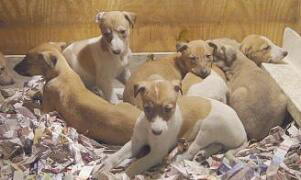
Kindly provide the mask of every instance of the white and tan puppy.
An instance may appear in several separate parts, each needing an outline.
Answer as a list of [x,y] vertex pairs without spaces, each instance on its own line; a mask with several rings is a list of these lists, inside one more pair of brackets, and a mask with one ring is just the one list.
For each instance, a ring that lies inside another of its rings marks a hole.
[[45,43],[31,50],[21,62],[15,66],[14,70],[20,74],[26,76],[42,75],[46,81],[43,92],[42,112],[46,112],[57,111],[62,116],[69,126],[76,128],[79,133],[83,133],[91,138],[110,144],[122,145],[128,141],[132,135],[135,122],[141,112],[130,104],[124,103],[113,105],[100,97],[94,94],[86,88],[80,78],[69,66],[61,52],[61,47],[56,45],[55,43]]
[[111,101],[112,97],[112,88],[113,80],[116,78],[124,84],[130,76],[130,72],[128,68],[128,57],[131,52],[129,46],[129,41],[130,29],[134,25],[136,17],[134,13],[128,12],[113,11],[111,12],[99,12],[96,16],[96,21],[100,28],[102,33],[101,36],[76,42],[73,43],[66,48],[63,53],[72,69],[79,74],[81,78],[89,89],[91,89],[95,86],[101,90],[106,100]]
[[11,70],[9,70],[6,63],[6,59],[2,53],[0,51],[0,86],[2,86],[14,84],[15,81],[14,80],[12,75]]
[[289,53],[282,48],[274,44],[271,40],[264,36],[258,35],[250,35],[246,37],[245,37],[243,41],[241,42],[240,49],[243,53],[245,55],[259,66],[263,63],[285,63],[281,60]]
[[240,51],[233,48],[233,47],[221,44],[217,45],[215,41],[208,44],[215,48],[214,53],[214,63],[224,70],[229,80],[228,86],[230,90],[229,97],[229,104],[237,113],[243,123],[249,138],[252,139],[260,140],[268,134],[271,128],[281,125],[285,117],[287,110],[287,98],[283,93],[274,80],[265,72],[249,59]]
[[152,75],[148,81],[144,81],[136,84],[135,94],[142,96],[144,111],[136,122],[133,135],[130,141],[117,152],[106,159],[103,167],[100,172],[108,171],[125,159],[135,156],[146,145],[150,147],[150,152],[143,157],[133,162],[125,172],[130,178],[162,162],[163,159],[176,144],[179,137],[187,138],[188,143],[193,141],[187,152],[182,155],[180,159],[184,158],[191,159],[199,150],[203,150],[203,155],[206,156],[216,153],[223,148],[228,149],[237,148],[244,144],[247,139],[245,130],[236,113],[228,106],[218,101],[208,99],[199,97],[189,97],[185,96],[179,97],[181,89],[179,80],[170,81],[164,80],[158,75]]
[[196,75],[201,77],[205,77],[210,74],[212,62],[212,53],[213,51],[204,40],[196,40],[188,43],[178,43],[176,46],[178,53],[173,55],[168,56],[158,60],[150,61],[146,62],[140,66],[135,70],[130,78],[127,83],[123,95],[123,100],[137,106],[143,110],[141,97],[135,98],[134,91],[134,84],[141,81],[146,80],[150,76],[154,74],[158,74],[167,80],[179,80],[183,79],[188,72],[190,72]]

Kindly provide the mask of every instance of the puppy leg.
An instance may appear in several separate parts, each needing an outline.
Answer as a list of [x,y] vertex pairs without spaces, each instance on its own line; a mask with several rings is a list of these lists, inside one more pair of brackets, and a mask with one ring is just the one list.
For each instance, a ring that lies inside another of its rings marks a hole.
[[197,153],[200,149],[202,149],[206,147],[212,143],[212,137],[207,132],[200,130],[199,133],[193,142],[189,147],[187,151],[181,155],[178,155],[177,160],[178,161],[184,160],[185,159],[189,160],[193,159],[193,158]]
[[223,149],[223,145],[222,144],[214,143],[215,144],[211,144],[205,148],[200,151],[200,153],[201,157],[199,158],[203,159],[208,158],[210,156],[215,154],[219,152]]
[[137,160],[130,165],[126,171],[126,173],[129,177],[133,177],[138,174],[139,174],[160,163],[161,163],[165,156],[167,155],[168,151],[169,150],[163,150],[165,151],[159,150],[161,151],[151,150],[150,153],[140,159]]
[[100,170],[96,169],[95,177],[99,177],[103,172],[109,171],[113,168],[115,167],[124,160],[135,156],[137,155],[143,146],[143,145],[141,142],[133,140],[131,140],[123,146],[120,150],[115,153],[111,155],[105,160],[101,169]]
[[113,87],[113,80],[109,78],[102,77],[96,80],[98,81],[96,83],[98,87],[100,87],[106,100],[110,102],[111,102]]

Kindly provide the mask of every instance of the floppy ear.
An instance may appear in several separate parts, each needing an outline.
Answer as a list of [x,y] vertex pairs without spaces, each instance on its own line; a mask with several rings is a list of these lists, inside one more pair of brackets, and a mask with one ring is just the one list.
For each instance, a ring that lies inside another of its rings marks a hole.
[[226,63],[229,65],[231,65],[234,60],[235,60],[237,56],[236,52],[237,53],[235,49],[229,46],[227,46],[227,47],[223,45],[221,48],[221,49],[225,55],[226,57]]
[[57,62],[57,57],[51,54],[48,54],[42,53],[38,55],[40,59],[43,59],[46,64],[51,68],[54,68]]
[[145,82],[140,82],[135,84],[134,85],[134,97],[135,97],[140,93],[145,93],[146,89],[146,85]]
[[96,23],[99,24],[100,24],[103,17],[105,13],[105,12],[98,11],[96,15]]
[[181,53],[187,49],[188,47],[187,43],[182,42],[178,42],[176,45],[176,50],[177,52],[181,52]]
[[207,42],[210,47],[213,48],[213,52],[216,52],[218,48],[217,44],[216,44],[213,42],[211,41],[209,41]]
[[180,92],[181,94],[182,95],[183,95],[182,86],[182,84],[180,80],[173,80],[172,83],[174,87],[174,89],[177,93]]
[[136,14],[132,12],[123,11],[123,13],[125,16],[125,17],[129,22],[132,28],[133,28],[136,21]]
[[61,49],[59,50],[62,51],[67,47],[67,43],[65,42],[50,42],[50,44],[52,44]]
[[241,44],[239,48],[242,53],[246,56],[248,57],[250,55],[251,47],[246,46],[248,45],[242,44]]

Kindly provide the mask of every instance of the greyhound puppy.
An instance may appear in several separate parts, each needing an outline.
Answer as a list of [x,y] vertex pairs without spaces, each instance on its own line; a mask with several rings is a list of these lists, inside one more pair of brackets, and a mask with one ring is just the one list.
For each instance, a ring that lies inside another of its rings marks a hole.
[[14,80],[11,72],[8,68],[6,64],[6,59],[2,53],[0,51],[0,84],[1,86],[10,85],[14,84],[15,81]]
[[129,40],[130,30],[134,25],[136,17],[135,13],[127,12],[114,11],[110,12],[99,12],[96,16],[96,21],[99,26],[102,33],[102,36],[75,42],[68,46],[63,52],[63,53],[72,69],[79,75],[89,89],[93,89],[96,85],[102,92],[105,99],[112,102],[112,84],[114,79],[116,78],[124,84],[130,76],[130,72],[128,68],[128,57],[131,52],[129,45]]
[[241,52],[230,46],[221,44],[217,45],[216,42],[210,42],[209,45],[214,48],[214,63],[220,67],[225,72],[229,82],[228,84],[230,89],[229,100],[229,104],[237,113],[243,123],[249,138],[253,139],[260,140],[267,135],[271,128],[281,125],[285,117],[287,110],[287,97],[282,92],[274,80]]
[[168,56],[158,60],[146,62],[140,66],[135,70],[130,78],[127,83],[123,95],[123,100],[137,106],[141,109],[143,109],[141,99],[140,97],[134,98],[134,86],[137,82],[145,80],[153,74],[157,74],[161,76],[167,80],[179,80],[183,79],[188,72],[195,74],[201,77],[205,77],[209,74],[211,70],[212,60],[212,48],[208,46],[206,42],[202,40],[196,40],[188,43],[178,43],[176,47],[178,53],[173,55]]
[[55,111],[59,112],[67,123],[69,125],[77,129],[79,133],[85,134],[91,138],[102,141],[106,143],[120,145],[126,143],[130,138],[132,134],[135,122],[141,112],[130,104],[124,103],[116,105],[113,105],[94,94],[86,88],[80,78],[69,66],[61,52],[61,48],[50,43],[45,43],[31,50],[21,62],[15,66],[14,70],[20,74],[27,76],[42,75],[46,81],[43,92],[42,111],[45,112]]
[[136,122],[133,135],[130,141],[117,152],[106,159],[103,167],[99,172],[104,172],[109,170],[125,159],[135,156],[147,144],[150,148],[150,152],[145,156],[137,160],[130,165],[126,171],[126,173],[130,178],[160,163],[172,148],[176,145],[178,137],[185,137],[189,142],[193,141],[187,152],[181,156],[181,159],[191,159],[201,148],[204,152],[204,156],[209,156],[217,152],[223,148],[228,149],[236,148],[244,144],[247,139],[245,130],[236,113],[228,106],[218,101],[210,100],[200,97],[186,97],[188,96],[178,97],[181,92],[180,80],[167,81],[158,75],[151,75],[148,81],[143,81],[136,84],[135,93],[136,95],[140,94],[142,99],[144,110]]
[[264,36],[257,35],[253,34],[255,35],[250,35],[244,38],[245,39],[241,42],[240,49],[246,57],[247,56],[250,60],[254,61],[259,67],[262,63],[285,63],[281,60],[288,55],[288,52],[273,43],[271,40]]

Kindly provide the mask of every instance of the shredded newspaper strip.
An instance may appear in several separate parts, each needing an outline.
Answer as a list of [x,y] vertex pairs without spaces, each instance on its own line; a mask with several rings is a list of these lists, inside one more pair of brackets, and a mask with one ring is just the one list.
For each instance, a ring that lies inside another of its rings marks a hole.
[[[0,179],[12,179],[16,180],[31,179],[51,179],[58,180],[62,179],[69,180],[78,179],[82,180],[87,179],[92,179],[93,170],[100,166],[105,158],[109,155],[117,151],[120,147],[103,144],[95,141],[77,132],[74,128],[68,127],[60,115],[55,112],[44,114],[40,111],[42,91],[44,82],[39,76],[26,83],[22,89],[1,89],[1,93],[0,120]],[[190,179],[188,180],[205,179],[211,180],[220,179],[227,179],[236,180],[245,179],[249,180],[270,179],[301,179],[301,129],[292,121],[285,130],[276,126],[266,138],[259,142],[249,144],[248,146],[237,153],[235,162],[231,162],[221,153],[210,157],[206,159],[196,157],[191,161],[185,160],[181,162],[166,161],[144,173],[135,177],[136,180],[153,179],[174,180]],[[102,179],[128,179],[124,172],[125,169],[132,160],[126,160],[110,172],[105,173]],[[179,149],[185,149],[186,143],[179,141]],[[171,156],[175,156],[177,152],[175,150]]]

